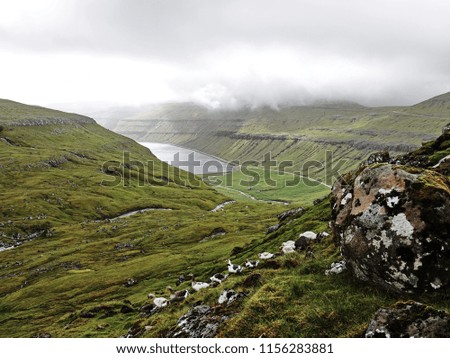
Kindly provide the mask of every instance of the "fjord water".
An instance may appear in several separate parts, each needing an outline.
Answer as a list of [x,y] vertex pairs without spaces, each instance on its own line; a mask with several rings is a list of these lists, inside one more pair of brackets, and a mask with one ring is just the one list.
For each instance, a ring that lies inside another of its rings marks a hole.
[[197,151],[165,143],[140,142],[140,144],[148,148],[158,159],[176,167],[177,167],[195,174],[208,174],[221,173],[231,171],[232,167],[229,163],[219,159]]

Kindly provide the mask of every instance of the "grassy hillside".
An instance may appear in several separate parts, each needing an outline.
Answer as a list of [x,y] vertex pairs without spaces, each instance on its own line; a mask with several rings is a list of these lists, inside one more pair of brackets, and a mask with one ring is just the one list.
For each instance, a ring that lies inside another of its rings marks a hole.
[[[239,275],[233,275],[218,287],[191,294],[186,301],[171,305],[150,316],[144,307],[152,302],[146,297],[149,292],[168,297],[165,286],[174,285],[180,275],[193,273],[199,281],[207,281],[212,274],[226,271],[227,258],[240,264],[264,251],[277,252],[282,242],[296,239],[304,230],[327,231],[331,205],[327,199],[280,222],[277,217],[280,212],[296,207],[239,198],[219,211],[211,211],[219,204],[231,199],[226,191],[219,192],[186,173],[162,164],[145,148],[127,138],[106,130],[88,118],[1,100],[0,155],[0,283],[0,337],[116,337],[129,334],[145,337],[164,337],[176,328],[178,319],[196,304],[208,304],[228,319],[221,324],[217,335],[227,337],[312,337],[361,336],[370,317],[378,308],[409,297],[394,296],[356,281],[347,273],[337,276],[325,276],[324,271],[340,257],[331,235],[314,245],[312,255],[299,252],[277,258]],[[216,303],[223,288],[232,288],[244,295],[236,304],[223,307]],[[448,143],[440,143],[438,147],[428,144],[419,154],[432,158],[432,164],[448,154]],[[424,295],[420,301],[448,310],[448,297],[445,292]],[[276,196],[303,198],[313,194],[301,187],[298,193],[280,187]],[[137,162],[153,163],[155,173],[140,173]],[[258,186],[247,192],[259,191],[260,198],[271,199],[272,191]],[[190,288],[190,282],[183,282],[177,289]],[[129,216],[119,216],[139,209],[147,209]],[[278,229],[268,234],[268,228],[277,224]],[[124,152],[129,153],[130,161],[124,161]],[[121,179],[114,185],[103,182]]]
[[[428,141],[438,136],[443,125],[450,121],[450,104],[449,93],[431,99],[411,107],[386,107],[370,108],[350,103],[319,103],[309,106],[285,106],[276,110],[267,107],[254,109],[228,110],[210,110],[191,104],[170,104],[156,107],[131,118],[120,120],[115,130],[140,141],[148,141],[172,143],[203,151],[230,160],[262,160],[266,153],[270,152],[277,161],[292,160],[295,164],[288,170],[306,175],[309,167],[309,175],[326,182],[331,185],[338,171],[332,169],[338,161],[341,174],[354,167],[372,152],[386,150],[395,155],[400,154],[419,147],[423,141]],[[311,168],[304,164],[312,161],[321,165]],[[330,163],[331,155],[335,164]]]
[[[32,336],[43,330],[55,336],[82,336],[91,335],[89,327],[79,323],[73,331],[64,330],[68,316],[91,305],[126,299],[142,300],[150,289],[160,288],[163,283],[155,279],[186,269],[193,270],[228,254],[234,246],[249,242],[264,233],[266,221],[271,222],[275,207],[268,205],[263,216],[253,212],[253,207],[236,205],[236,210],[229,214],[209,212],[218,204],[228,199],[191,175],[163,164],[146,149],[129,139],[104,129],[88,118],[1,100],[0,163],[1,206],[0,211],[0,253],[2,261],[0,268],[0,336]],[[119,320],[101,332],[96,331],[95,335],[114,336],[125,332],[126,323]],[[219,237],[215,240],[204,240],[219,224],[234,236]],[[153,164],[154,173],[140,173],[132,161]],[[124,213],[145,208],[155,209],[122,219],[109,220]],[[140,283],[129,290],[123,286],[132,276]],[[123,161],[123,152],[129,153],[130,163]],[[261,217],[261,224],[254,225],[255,217]],[[110,186],[109,181],[120,179],[117,185]],[[210,249],[219,243],[219,249]]]

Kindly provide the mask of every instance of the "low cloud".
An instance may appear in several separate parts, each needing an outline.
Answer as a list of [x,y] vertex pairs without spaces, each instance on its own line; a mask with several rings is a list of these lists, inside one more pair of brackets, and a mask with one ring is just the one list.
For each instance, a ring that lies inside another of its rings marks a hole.
[[300,104],[320,99],[356,101],[366,105],[410,104],[450,90],[450,23],[447,18],[450,11],[450,2],[435,0],[407,0],[369,2],[356,0],[341,2],[330,0],[282,0],[278,1],[252,0],[163,0],[102,0],[94,1],[18,0],[0,3],[0,57],[1,97],[41,104],[90,101],[115,104],[137,104],[168,101],[194,101],[212,107],[225,107],[269,105],[276,108],[280,103]]

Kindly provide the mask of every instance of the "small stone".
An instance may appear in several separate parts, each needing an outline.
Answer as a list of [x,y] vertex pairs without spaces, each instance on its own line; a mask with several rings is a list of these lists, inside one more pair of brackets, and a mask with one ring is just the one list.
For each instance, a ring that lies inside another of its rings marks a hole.
[[346,270],[346,264],[345,260],[340,260],[342,261],[332,263],[329,270],[326,270],[325,273],[326,276],[339,274]]
[[267,234],[273,233],[274,232],[279,229],[279,225],[272,225],[274,226],[270,226],[267,230]]
[[126,287],[129,287],[137,284],[139,282],[136,279],[132,278],[128,279],[123,285]]

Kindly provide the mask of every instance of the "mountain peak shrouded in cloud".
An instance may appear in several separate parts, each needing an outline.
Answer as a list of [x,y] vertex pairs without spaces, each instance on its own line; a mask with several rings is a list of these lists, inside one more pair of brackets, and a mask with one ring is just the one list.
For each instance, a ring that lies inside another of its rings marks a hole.
[[51,0],[35,1],[0,2],[0,57],[1,97],[44,105],[51,103],[99,102],[114,105],[135,105],[171,101],[192,101],[213,108],[268,105],[274,108],[284,103],[303,104],[319,99],[353,101],[367,105],[409,104],[450,90],[450,67],[448,61],[450,53],[450,23],[447,18],[450,8],[448,1],[360,1],[354,0],[343,2],[328,0],[311,1],[285,0],[276,1],[252,0],[183,1],[179,0],[101,0],[93,2],[73,0],[63,2]]

